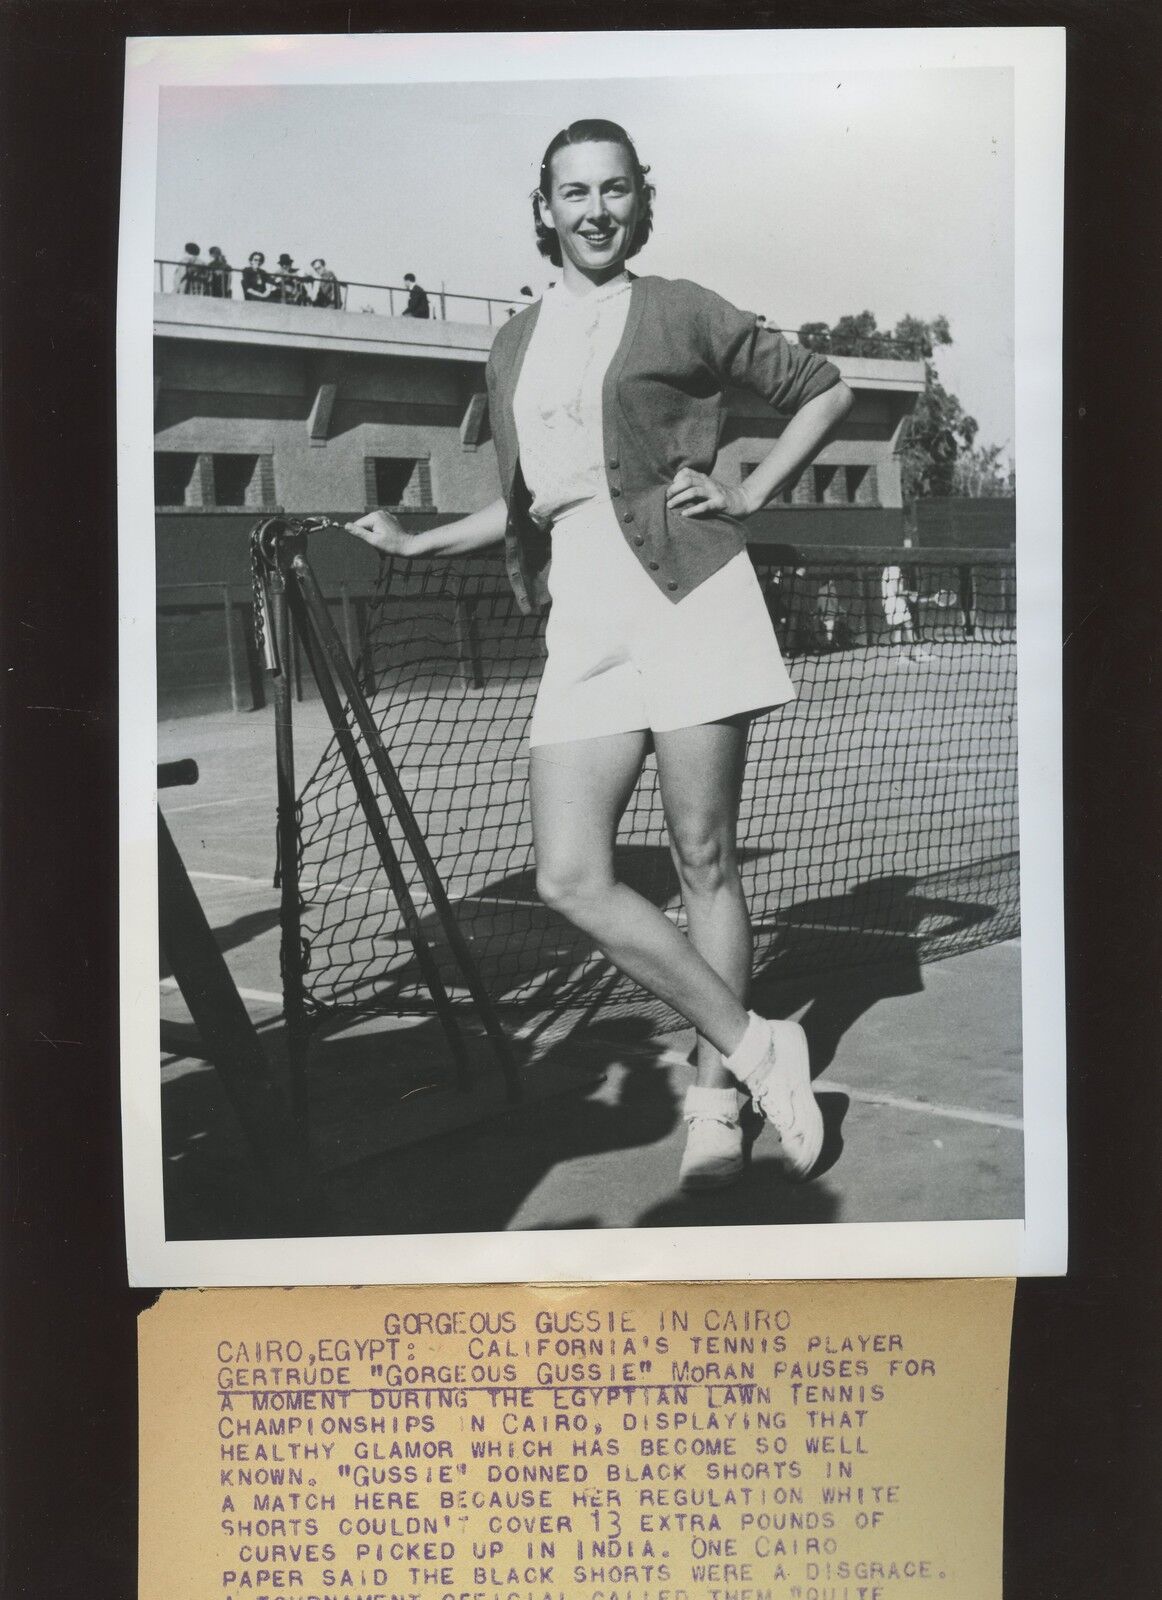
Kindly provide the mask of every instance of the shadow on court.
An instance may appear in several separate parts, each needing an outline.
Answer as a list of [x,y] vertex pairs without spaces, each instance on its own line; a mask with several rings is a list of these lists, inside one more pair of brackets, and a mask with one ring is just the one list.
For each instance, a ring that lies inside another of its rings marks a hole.
[[[787,1184],[758,1141],[741,1182],[726,1191],[682,1196],[674,1184],[685,1131],[680,1115],[683,1086],[692,1073],[641,1018],[617,1029],[618,1040],[584,1051],[590,1066],[578,1073],[578,1043],[569,1037],[551,1046],[524,1068],[531,1097],[517,1107],[494,1106],[476,1123],[383,1152],[407,1100],[426,1095],[448,1113],[447,1048],[434,1021],[397,1035],[380,1033],[316,1043],[311,1056],[312,1144],[329,1207],[316,1232],[341,1235],[834,1221],[839,1201],[824,1180],[842,1151],[846,1095],[820,1094],[827,1129],[823,1157],[810,1185]],[[269,1200],[211,1071],[179,1075],[163,1089],[168,1237],[174,1238],[261,1236],[269,1227]],[[360,1144],[378,1153],[352,1159]],[[487,1062],[480,1041],[473,1041],[482,1066]]]
[[[932,930],[966,928],[990,914],[986,903],[928,892],[910,876],[871,879],[847,894],[797,903],[781,916],[776,958],[755,980],[755,1009],[801,1017],[809,1035],[827,1133],[823,1157],[809,1184],[787,1184],[769,1155],[773,1134],[761,1132],[741,1182],[717,1193],[682,1194],[675,1183],[685,1134],[680,1101],[691,1076],[692,1032],[659,1033],[656,1018],[605,1008],[600,983],[590,992],[591,1013],[571,1016],[569,1031],[513,1044],[529,1094],[520,1106],[505,1106],[485,1040],[467,1034],[479,1086],[467,1097],[452,1089],[449,1050],[435,1018],[382,1018],[315,1033],[309,1059],[312,1144],[327,1208],[307,1231],[325,1235],[680,1227],[1019,1216],[1021,1211],[1019,947],[1010,942],[921,966],[922,939]],[[173,1239],[259,1237],[271,1232],[269,1198],[215,1074],[176,995],[166,998],[162,1041],[173,1054],[161,1074],[167,1233]],[[274,911],[224,916],[217,935],[234,962],[246,958],[248,938],[271,939]],[[276,1006],[251,1006],[276,1079],[285,1085],[284,1036]],[[670,867],[665,851],[629,848],[638,883]],[[809,977],[779,977],[785,965],[823,959],[837,965]],[[242,969],[238,981],[274,989],[270,976]],[[514,900],[524,893],[524,875],[512,875]]]
[[[883,1000],[917,994],[923,990],[922,943],[927,937],[953,935],[988,919],[996,909],[990,905],[925,895],[914,876],[898,875],[869,879],[843,895],[814,898],[789,907],[779,920],[783,930],[770,963],[754,977],[751,1005],[762,1014],[787,1017],[807,1007],[800,1020],[809,1039],[813,1078],[825,1071],[833,1061],[841,1040],[863,1015]],[[806,970],[808,976],[781,976]]]
[[[526,1010],[530,994],[538,1007],[585,1005],[595,989],[606,990],[610,973],[589,938],[543,904],[536,890],[535,870],[531,867],[490,880],[455,899],[455,913],[462,932],[478,960],[491,993],[506,995],[506,973],[520,971],[519,987]],[[334,970],[336,978],[315,991],[326,1004],[360,1005],[387,1010],[427,993],[422,972],[405,941],[382,942],[374,960],[345,940],[332,947],[325,925],[307,929],[320,972]],[[669,850],[665,845],[619,844],[614,851],[617,878],[661,909],[676,903],[680,888]],[[420,917],[420,927],[450,976],[453,972],[439,918],[431,911]],[[743,848],[738,854],[743,867],[770,855],[765,849]],[[654,1006],[636,1005],[636,1012],[673,1019],[674,1014],[659,1001]],[[625,991],[626,981],[618,978],[612,987]]]
[[[549,1174],[568,1165],[640,1152],[667,1139],[679,1122],[679,1101],[667,1073],[650,1058],[651,1025],[642,1020],[619,1031],[621,1046],[609,1071],[577,1070],[576,1053],[565,1040],[539,1053],[534,1066],[517,1044],[531,1094],[518,1106],[489,1105],[483,1120],[383,1152],[403,1116],[432,1105],[437,1123],[462,1106],[469,1116],[479,1116],[481,1107],[449,1088],[451,1067],[445,1038],[434,1019],[413,1027],[315,1041],[309,1065],[313,1156],[322,1173],[331,1211],[323,1232],[351,1234],[505,1230]],[[163,1088],[167,1190],[167,1233],[170,1238],[243,1236],[263,1231],[266,1209],[262,1189],[213,1071],[195,1070],[173,1078]],[[496,1080],[481,1039],[472,1039],[473,1064]],[[283,1079],[281,1031],[265,1040],[277,1073]],[[220,1180],[232,1168],[241,1180],[236,1194]],[[536,1088],[558,1079],[558,1092],[537,1099]],[[377,1152],[358,1160],[359,1146]],[[191,1191],[202,1195],[202,1203],[190,1203]],[[544,1226],[573,1226],[566,1218]]]
[[[219,950],[225,953],[231,950],[247,946],[261,935],[277,927],[279,922],[278,909],[265,909],[237,917],[229,923],[213,929],[214,938]],[[160,975],[163,979],[172,975],[163,949],[160,953]]]

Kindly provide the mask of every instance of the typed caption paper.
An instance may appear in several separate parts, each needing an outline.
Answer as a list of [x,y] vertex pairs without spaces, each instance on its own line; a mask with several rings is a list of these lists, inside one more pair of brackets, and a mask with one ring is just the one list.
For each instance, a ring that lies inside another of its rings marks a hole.
[[1000,1597],[1004,1431],[1013,1280],[379,1288],[168,1292],[140,1321],[141,1600],[277,1600],[727,1600],[899,1600],[929,1593],[946,1600]]

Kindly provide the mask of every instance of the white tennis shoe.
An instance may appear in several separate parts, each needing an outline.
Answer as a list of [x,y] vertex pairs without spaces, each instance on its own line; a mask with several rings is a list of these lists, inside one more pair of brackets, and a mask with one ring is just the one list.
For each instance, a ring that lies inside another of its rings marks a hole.
[[824,1141],[824,1124],[821,1110],[812,1090],[807,1038],[803,1029],[797,1022],[765,1019],[771,1040],[765,1058],[744,1080],[756,1110],[760,1112],[778,1137],[779,1149],[776,1159],[787,1176],[799,1180],[807,1178],[819,1159]]
[[686,1092],[683,1113],[688,1128],[687,1141],[679,1172],[679,1187],[687,1191],[713,1189],[730,1185],[741,1175],[744,1163],[743,1148],[743,1131],[739,1120],[742,1096],[733,1088],[708,1088],[692,1085]]

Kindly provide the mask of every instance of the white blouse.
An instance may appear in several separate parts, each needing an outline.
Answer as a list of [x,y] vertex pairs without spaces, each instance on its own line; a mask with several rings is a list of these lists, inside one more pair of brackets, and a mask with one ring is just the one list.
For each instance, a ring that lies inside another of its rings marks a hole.
[[631,279],[624,275],[579,297],[559,283],[544,293],[536,325],[526,351],[513,402],[522,474],[532,497],[531,516],[544,527],[568,508],[607,493],[604,463],[601,384],[622,337],[629,308]]

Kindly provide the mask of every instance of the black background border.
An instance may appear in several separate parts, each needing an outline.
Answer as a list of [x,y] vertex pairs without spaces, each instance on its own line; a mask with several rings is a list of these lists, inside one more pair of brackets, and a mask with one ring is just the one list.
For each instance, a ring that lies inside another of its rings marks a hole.
[[1017,1288],[1006,1487],[1006,1595],[1016,1600],[1157,1594],[1162,1432],[1160,1256],[1159,821],[1158,666],[1162,585],[1156,505],[1161,440],[1159,223],[1162,212],[1162,11],[1154,0],[1075,0],[1070,4],[799,2],[748,8],[685,3],[442,5],[438,12],[332,0],[0,1],[0,171],[3,180],[0,619],[0,1070],[2,1242],[0,1595],[109,1600],[135,1593],[136,1481],[135,1314],[154,1297],[126,1288],[121,1193],[117,1039],[115,293],[124,38],[130,35],[450,29],[1025,25],[1068,27],[1065,439],[1066,849],[1071,1221],[1070,1276]]

